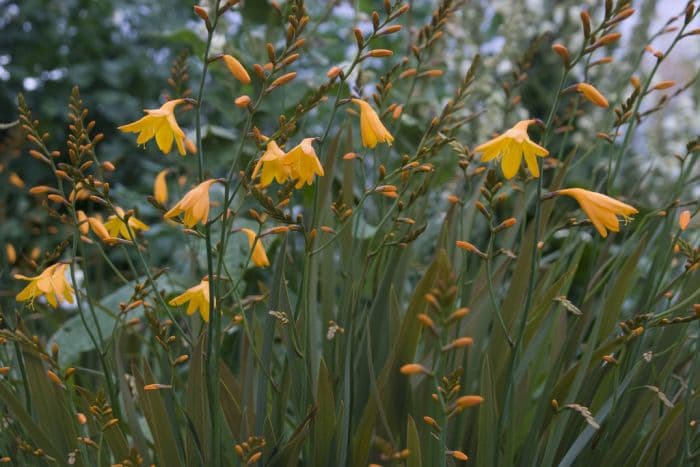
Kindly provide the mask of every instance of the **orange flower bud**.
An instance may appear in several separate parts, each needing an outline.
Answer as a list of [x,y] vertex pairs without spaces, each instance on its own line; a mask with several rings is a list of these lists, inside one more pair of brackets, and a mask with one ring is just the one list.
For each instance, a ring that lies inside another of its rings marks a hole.
[[424,416],[423,419],[424,422],[428,425],[436,429],[440,430],[440,429],[439,425],[435,419],[429,416]]
[[393,55],[393,51],[392,51],[388,49],[375,49],[368,52],[368,55],[372,57],[378,58],[385,57]]
[[517,219],[513,217],[512,217],[505,220],[494,229],[495,233],[496,232],[509,228],[513,226],[517,223]]
[[451,322],[462,318],[469,314],[470,310],[468,307],[462,307],[453,312],[447,320]]
[[192,7],[196,15],[206,21],[209,21],[209,17],[208,14],[205,9],[200,6],[196,5]]
[[291,72],[281,76],[274,81],[272,83],[267,89],[266,91],[269,92],[278,87],[288,83],[293,80],[294,80],[297,74],[296,72]]
[[112,238],[103,223],[98,219],[94,217],[88,218],[88,222],[93,231],[101,240],[106,241],[110,240]]
[[51,381],[58,385],[62,385],[63,384],[61,380],[57,374],[50,370],[47,370],[47,375]]
[[555,53],[561,57],[564,62],[564,63],[568,64],[570,60],[570,55],[568,49],[562,44],[557,43],[557,44],[552,45],[552,49]]
[[189,359],[189,355],[185,354],[183,354],[176,358],[174,362],[174,365],[177,365],[182,364],[188,361]]
[[17,258],[17,254],[14,246],[10,243],[6,243],[5,246],[5,250],[8,261],[9,264],[13,264],[16,262]]
[[452,348],[457,348],[471,346],[473,345],[473,338],[469,337],[461,337],[456,339],[451,343],[448,345]]
[[450,455],[457,460],[463,461],[467,461],[469,458],[466,454],[461,451],[450,451]]
[[406,70],[399,75],[399,79],[402,79],[408,77],[413,76],[417,74],[417,70],[414,68],[410,68]]
[[47,196],[48,199],[53,202],[59,203],[68,204],[68,203],[63,196],[55,194],[52,193]]
[[164,384],[152,383],[154,384],[149,384],[145,385],[143,389],[147,391],[165,389],[169,389],[173,386]]
[[605,35],[600,38],[596,43],[598,45],[605,45],[613,43],[619,40],[621,36],[621,33],[617,32],[613,32]]
[[226,54],[221,57],[232,75],[243,84],[249,84],[251,81],[250,77],[245,69],[241,63],[237,59],[230,55]]
[[477,395],[466,395],[462,396],[455,401],[456,406],[461,409],[472,407],[483,403],[485,399],[481,396]]
[[85,213],[81,210],[78,210],[76,214],[77,216],[78,223],[78,227],[82,235],[87,235],[89,232],[90,225],[89,224],[88,218]]
[[421,78],[425,77],[432,78],[443,76],[444,72],[443,70],[436,69],[432,69],[424,72],[420,74]]
[[247,95],[244,95],[237,97],[234,102],[236,106],[240,108],[244,108],[248,106],[251,102],[251,98]]
[[25,183],[21,178],[19,175],[14,172],[12,172],[11,174],[10,172],[8,179],[9,183],[19,189],[20,189],[24,188],[25,184]]
[[400,369],[400,372],[405,375],[412,375],[420,373],[428,373],[427,369],[421,365],[416,363],[404,364]]
[[691,218],[691,214],[689,210],[685,210],[680,213],[679,220],[679,225],[680,229],[684,231],[688,226]]
[[429,328],[434,328],[434,322],[427,314],[423,313],[422,313],[417,316],[417,318],[422,325]]
[[652,90],[661,90],[670,88],[674,86],[675,85],[675,81],[671,80],[667,80],[657,83],[654,87],[653,85]]
[[342,71],[342,69],[341,68],[337,66],[333,66],[328,70],[326,76],[330,79],[334,79],[339,76]]
[[607,99],[593,86],[587,83],[577,83],[576,88],[586,99],[600,107],[607,108],[609,105]]
[[44,185],[40,185],[40,186],[33,187],[29,190],[29,194],[35,195],[42,194],[46,193],[53,190],[53,188]]

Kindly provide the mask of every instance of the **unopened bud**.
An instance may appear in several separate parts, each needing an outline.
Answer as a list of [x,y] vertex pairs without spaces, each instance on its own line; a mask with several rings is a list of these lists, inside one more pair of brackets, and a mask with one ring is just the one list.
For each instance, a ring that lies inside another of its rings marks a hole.
[[552,45],[552,49],[555,53],[561,57],[565,64],[568,64],[570,60],[570,55],[568,49],[562,44],[557,43],[557,44]]
[[243,84],[249,84],[251,81],[250,77],[245,69],[241,63],[237,59],[230,55],[226,54],[221,57],[232,75]]
[[513,217],[512,217],[505,220],[494,229],[494,232],[498,232],[502,230],[504,230],[513,226],[517,224],[517,219]]
[[237,107],[241,108],[245,108],[250,104],[251,100],[251,98],[247,95],[244,95],[237,97],[234,102]]
[[404,364],[400,369],[400,372],[405,375],[412,375],[420,373],[426,374],[430,372],[426,368],[419,364],[416,363]]

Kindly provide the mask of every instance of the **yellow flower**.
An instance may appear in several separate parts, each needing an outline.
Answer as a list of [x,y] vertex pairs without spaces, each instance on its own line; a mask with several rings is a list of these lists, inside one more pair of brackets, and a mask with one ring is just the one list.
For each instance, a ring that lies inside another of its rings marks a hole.
[[67,280],[65,275],[67,264],[63,263],[58,263],[48,267],[39,276],[29,277],[17,274],[14,279],[31,281],[16,297],[16,301],[32,301],[39,296],[43,295],[53,308],[57,308],[59,301],[66,301],[73,304],[73,298],[74,290]]
[[324,176],[324,171],[312,145],[314,138],[305,138],[301,143],[286,153],[272,139],[268,142],[266,151],[256,164],[252,174],[253,180],[260,174],[260,185],[264,187],[269,186],[273,180],[282,183],[289,179],[296,180],[295,188],[299,189],[305,184],[313,184],[314,175]]
[[209,187],[218,180],[210,179],[201,183],[187,193],[173,208],[166,212],[164,216],[166,219],[175,217],[184,212],[183,222],[189,228],[191,228],[200,221],[205,225],[208,220],[208,215],[210,206],[209,199]]
[[[118,238],[131,239],[127,225],[122,220],[124,213],[123,209],[119,207],[114,207],[118,215],[113,215],[108,218],[104,225],[111,237]],[[128,225],[131,229],[132,233],[135,235],[137,231],[146,231],[150,228],[144,223],[132,215],[128,220]]]
[[158,109],[145,109],[146,115],[137,121],[117,127],[120,131],[126,132],[139,133],[137,140],[137,144],[142,145],[154,137],[159,148],[164,154],[168,154],[172,148],[173,140],[176,144],[179,152],[183,157],[186,153],[185,144],[185,134],[176,121],[174,113],[175,107],[186,101],[183,99],[175,99],[167,102]]
[[154,181],[154,199],[163,206],[167,202],[168,198],[168,190],[166,181],[166,177],[170,170],[171,169],[164,169],[157,174]]
[[291,178],[297,180],[295,188],[299,189],[305,184],[311,185],[315,175],[324,176],[324,171],[312,145],[314,138],[305,138],[295,147],[284,156],[283,163],[291,169]]
[[209,285],[208,278],[205,278],[197,285],[187,290],[180,295],[170,300],[169,304],[173,306],[180,306],[187,302],[189,302],[186,313],[191,316],[197,309],[205,322],[209,322],[210,300]]
[[363,146],[369,148],[375,148],[378,143],[385,142],[389,145],[393,144],[394,138],[385,127],[382,123],[379,117],[370,104],[363,100],[357,99],[352,99],[353,103],[359,106],[360,110],[360,123],[362,142]]
[[524,155],[527,166],[534,177],[539,177],[539,169],[536,156],[544,157],[549,154],[546,149],[531,141],[527,132],[527,129],[530,124],[535,123],[535,119],[519,121],[515,126],[508,130],[504,133],[476,147],[474,152],[483,152],[481,160],[485,162],[498,157],[502,157],[501,164],[502,170],[506,179],[511,179],[516,175],[520,167],[523,155]]
[[270,263],[261,240],[253,230],[246,228],[239,229],[247,236],[249,247],[253,249],[251,257],[252,261],[256,266],[261,267],[268,267]]
[[260,172],[260,183],[262,187],[266,187],[272,183],[273,179],[278,183],[282,183],[290,177],[291,173],[291,167],[283,162],[285,158],[286,154],[277,144],[273,139],[267,142],[267,149],[257,163],[252,174],[253,180]]
[[566,189],[558,190],[555,194],[569,196],[575,199],[593,224],[596,229],[603,238],[607,237],[607,230],[615,232],[619,232],[619,224],[618,215],[622,216],[625,221],[629,220],[631,215],[638,213],[638,209],[605,195],[579,188]]

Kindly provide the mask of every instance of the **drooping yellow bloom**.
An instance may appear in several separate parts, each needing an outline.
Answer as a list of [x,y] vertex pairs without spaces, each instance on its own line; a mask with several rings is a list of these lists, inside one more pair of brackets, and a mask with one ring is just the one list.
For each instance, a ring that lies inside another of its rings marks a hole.
[[174,140],[179,152],[183,157],[186,153],[185,144],[185,134],[176,121],[174,113],[175,107],[185,101],[184,99],[175,99],[167,102],[158,109],[144,109],[147,115],[136,121],[125,125],[119,126],[118,129],[124,132],[140,133],[137,139],[137,144],[142,145],[154,137],[159,148],[166,155],[171,151]]
[[154,180],[154,199],[163,206],[167,202],[168,198],[168,190],[166,181],[166,177],[170,170],[171,169],[164,169],[157,174]]
[[66,269],[68,265],[64,263],[57,263],[46,268],[40,275],[32,277],[23,276],[18,274],[13,277],[19,280],[26,280],[31,282],[16,296],[16,301],[32,301],[43,294],[47,301],[53,308],[57,308],[59,301],[65,301],[69,303],[73,303],[74,295],[74,290],[66,278]]
[[528,126],[535,123],[535,119],[519,121],[515,126],[508,130],[504,133],[476,147],[475,152],[482,152],[481,160],[485,162],[495,158],[500,157],[502,170],[506,179],[511,179],[516,175],[520,167],[523,155],[524,155],[527,166],[534,177],[539,177],[539,168],[536,156],[544,157],[550,154],[546,149],[531,141],[527,132]]
[[283,163],[291,169],[291,178],[297,181],[295,188],[299,189],[305,184],[311,185],[315,175],[323,176],[324,172],[323,168],[318,158],[312,144],[315,138],[305,138],[295,147],[284,156]]
[[209,187],[218,180],[210,179],[201,183],[187,193],[173,208],[166,212],[164,216],[166,219],[175,217],[184,212],[183,222],[189,228],[191,228],[200,221],[205,225],[208,220],[208,215],[210,207],[209,198]]
[[260,186],[265,187],[271,184],[273,180],[282,183],[289,179],[296,180],[295,188],[299,189],[305,184],[313,184],[314,175],[324,176],[324,171],[312,145],[314,138],[305,138],[301,143],[286,153],[272,140],[268,142],[266,151],[258,161],[252,174],[254,180],[260,173]]
[[270,185],[274,179],[278,183],[282,183],[290,177],[291,173],[291,169],[289,164],[285,164],[284,161],[286,154],[277,144],[274,140],[269,140],[267,144],[267,150],[257,162],[251,177],[255,179],[259,172],[261,186],[265,187]]
[[[104,225],[111,237],[118,238],[120,237],[128,240],[132,239],[126,224],[122,221],[124,214],[123,208],[118,207],[114,207],[118,215],[113,215],[108,218]],[[150,228],[144,223],[132,215],[128,220],[128,225],[131,229],[132,233],[135,235],[137,231],[146,231]]]
[[189,302],[188,306],[186,311],[188,315],[192,315],[195,311],[199,311],[202,318],[205,322],[209,322],[210,300],[209,285],[208,278],[205,278],[197,285],[187,290],[180,295],[170,300],[169,304],[173,306],[179,306]]
[[619,224],[618,215],[622,216],[625,221],[629,220],[631,215],[638,213],[637,209],[629,205],[607,196],[599,193],[579,188],[557,190],[556,194],[569,196],[575,199],[593,224],[596,229],[603,238],[607,237],[607,230],[615,232],[619,232]]
[[251,259],[254,264],[259,267],[268,267],[270,263],[261,240],[253,230],[246,228],[239,229],[247,236],[249,247],[253,249]]
[[363,146],[369,148],[375,148],[378,143],[384,142],[390,145],[394,142],[394,138],[382,123],[379,117],[370,104],[363,100],[359,99],[352,99],[353,103],[359,106],[360,110],[360,125],[362,141]]

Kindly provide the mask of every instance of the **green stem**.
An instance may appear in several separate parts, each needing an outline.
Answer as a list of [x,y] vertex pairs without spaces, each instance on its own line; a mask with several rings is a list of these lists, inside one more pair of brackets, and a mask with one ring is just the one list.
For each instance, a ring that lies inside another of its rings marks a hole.
[[[541,198],[543,190],[542,162],[538,158],[539,173],[535,197],[535,207],[533,236],[532,240],[528,288],[523,313],[519,323],[514,346],[508,368],[505,399],[499,419],[496,435],[497,439],[501,439],[501,434],[509,416],[511,407],[515,382],[515,370],[518,358],[522,348],[522,341],[526,327],[529,314],[531,310],[538,267],[538,240],[540,235],[541,213]],[[548,115],[543,136],[542,145],[546,146],[560,98],[561,91],[568,75],[569,70],[567,67],[562,74],[555,96],[553,104]],[[495,465],[499,465],[500,450],[496,442],[495,455]],[[505,447],[510,448],[507,444],[509,440],[506,440]]]
[[513,348],[515,344],[509,334],[505,323],[502,316],[500,307],[496,298],[493,282],[492,260],[493,256],[495,237],[492,226],[485,261],[486,265],[488,289],[491,302],[498,319],[500,325],[511,349]]
[[[209,295],[213,299],[209,301],[209,319],[206,358],[207,388],[209,399],[209,404],[211,427],[211,434],[209,450],[211,457],[208,461],[213,465],[221,465],[221,455],[220,449],[221,439],[221,425],[219,413],[219,353],[221,318],[220,311],[216,305],[216,290],[211,243],[211,224],[205,223],[205,238]],[[208,32],[203,58],[203,65],[197,97],[197,103],[195,111],[195,125],[196,143],[198,154],[198,178],[200,183],[204,181],[204,157],[202,139],[201,112],[204,96],[204,89],[209,63],[209,54],[214,32],[220,16],[216,13],[212,24]],[[214,12],[218,12],[220,1],[216,0]]]

